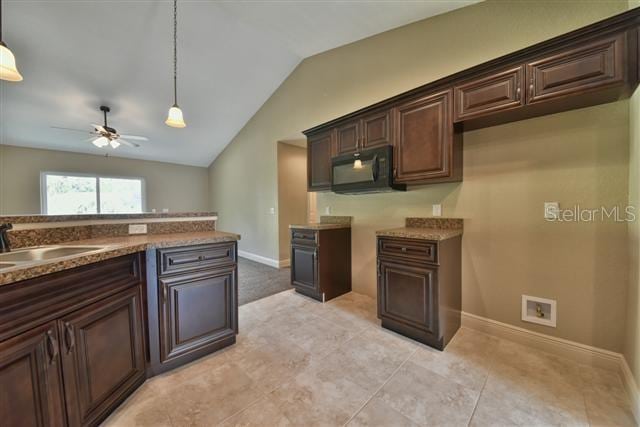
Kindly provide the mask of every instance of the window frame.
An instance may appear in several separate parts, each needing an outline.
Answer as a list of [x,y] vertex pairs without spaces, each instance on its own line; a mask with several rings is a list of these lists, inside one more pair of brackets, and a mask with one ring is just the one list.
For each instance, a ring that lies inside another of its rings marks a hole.
[[[141,213],[145,213],[147,209],[146,198],[146,181],[144,177],[140,176],[128,176],[110,175],[70,172],[46,171],[40,171],[40,197],[41,215],[49,215],[47,212],[47,201],[46,180],[48,175],[88,178],[95,178],[96,182],[96,203],[97,213],[85,215],[108,215],[101,212],[100,183],[100,178],[121,179],[137,180],[141,182]],[[121,213],[109,213],[117,215]],[[76,214],[80,216],[84,214]]]

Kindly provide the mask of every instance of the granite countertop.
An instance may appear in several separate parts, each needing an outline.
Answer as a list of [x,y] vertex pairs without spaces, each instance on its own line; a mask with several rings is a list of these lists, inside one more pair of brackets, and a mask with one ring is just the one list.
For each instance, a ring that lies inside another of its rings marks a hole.
[[291,229],[300,229],[315,230],[338,229],[351,228],[351,224],[347,223],[309,223],[305,224],[293,224],[288,227]]
[[452,238],[463,234],[463,229],[430,228],[416,227],[403,227],[391,229],[381,230],[376,232],[377,236],[399,237],[403,238],[420,239],[425,240],[440,241]]
[[208,231],[204,232],[192,232],[165,234],[141,235],[132,235],[117,237],[103,237],[62,243],[50,246],[97,246],[96,250],[54,259],[20,263],[12,267],[0,270],[0,285],[4,285],[96,262],[154,248],[177,247],[239,240],[240,236],[236,234],[218,231]]

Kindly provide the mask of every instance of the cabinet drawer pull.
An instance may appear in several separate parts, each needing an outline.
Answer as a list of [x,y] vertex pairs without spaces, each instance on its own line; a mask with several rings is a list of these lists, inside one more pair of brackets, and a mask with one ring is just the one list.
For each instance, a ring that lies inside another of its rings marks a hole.
[[402,247],[401,250],[403,252],[407,252],[407,248],[406,247]]
[[519,101],[520,101],[521,95],[521,89],[519,86],[516,90],[516,100]]
[[54,363],[56,358],[58,354],[58,346],[57,341],[55,338],[52,330],[48,330],[46,338],[47,338],[47,351],[49,358],[49,363],[52,364]]
[[166,302],[167,300],[167,289],[166,285],[162,285],[162,294],[163,302]]
[[530,99],[533,98],[534,88],[534,86],[532,82],[529,86],[529,97]]
[[75,344],[75,338],[73,332],[73,326],[68,322],[66,322],[64,326],[65,328],[65,335],[66,353],[69,354],[72,350]]

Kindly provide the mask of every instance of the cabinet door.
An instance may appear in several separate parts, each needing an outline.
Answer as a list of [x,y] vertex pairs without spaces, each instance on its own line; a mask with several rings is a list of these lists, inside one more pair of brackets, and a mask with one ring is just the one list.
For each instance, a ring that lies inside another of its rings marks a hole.
[[96,424],[126,397],[139,384],[143,381],[145,372],[140,300],[138,288],[132,288],[104,300],[100,301],[67,316],[59,321],[59,332],[62,339],[61,348],[65,386],[67,411],[70,426]]
[[160,301],[160,359],[162,363],[170,361],[198,350],[205,350],[216,345],[220,341],[231,336],[235,336],[237,326],[237,272],[235,265],[199,273],[164,278],[159,281]]
[[362,148],[372,148],[392,144],[391,123],[391,114],[390,110],[375,113],[365,116],[362,120]]
[[0,343],[0,409],[1,425],[9,427],[16,426],[62,426],[66,424],[65,419],[63,398],[64,394],[60,366],[58,337],[55,321],[41,327],[36,328],[10,339]]
[[303,246],[299,245],[291,245],[291,276],[292,286],[302,290],[318,294],[319,292],[318,274],[317,255],[318,251],[316,247]]
[[336,155],[348,154],[358,151],[361,137],[360,120],[356,120],[344,124],[336,128]]
[[625,70],[624,47],[625,42],[624,33],[618,35],[574,47],[550,56],[545,57],[527,64],[526,68],[527,80],[529,84],[527,103],[535,103],[549,99],[578,94],[589,90],[598,89],[611,85],[619,84],[624,81]]
[[436,268],[424,267],[417,267],[396,262],[379,260],[378,296],[379,300],[379,317],[387,318],[431,334],[437,333],[437,293],[436,278],[437,272]]
[[454,87],[455,107],[455,120],[460,121],[514,108],[524,105],[523,87],[524,79],[524,65],[497,73]]
[[453,169],[453,125],[451,117],[451,91],[449,90],[398,105],[395,115],[396,139],[396,182],[403,183],[427,182],[431,179],[443,179],[451,176]]
[[329,190],[331,186],[331,178],[332,174],[331,165],[333,135],[333,131],[328,131],[308,137],[307,144],[307,161],[308,191],[318,191]]

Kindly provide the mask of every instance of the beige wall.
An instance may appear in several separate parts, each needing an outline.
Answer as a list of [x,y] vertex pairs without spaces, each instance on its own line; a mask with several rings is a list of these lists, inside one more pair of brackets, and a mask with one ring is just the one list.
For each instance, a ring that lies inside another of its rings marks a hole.
[[[640,384],[640,218],[637,222],[630,223],[628,228],[629,246],[629,284],[627,302],[627,318],[624,354],[638,384]],[[636,90],[629,103],[630,107],[630,147],[629,170],[629,205],[640,208],[640,91]]]
[[40,171],[88,173],[122,176],[145,177],[147,210],[154,208],[159,212],[166,208],[173,212],[188,211],[206,211],[208,207],[208,173],[207,168],[187,166],[166,163],[82,154],[58,151],[24,148],[5,145],[0,145],[0,214],[29,214],[40,213]]
[[[374,229],[400,225],[406,215],[429,215],[431,203],[443,202],[445,215],[466,217],[463,260],[464,309],[475,314],[616,351],[622,350],[626,291],[626,226],[617,224],[550,224],[542,220],[542,204],[544,200],[558,201],[564,206],[626,203],[628,162],[628,103],[622,102],[466,133],[464,139],[464,183],[426,186],[403,194],[340,196],[325,193],[318,195],[318,212],[331,205],[333,214],[354,216],[353,240],[354,290],[371,294],[375,292]],[[277,204],[276,141],[300,135],[300,131],[364,106],[476,64],[626,10],[628,2],[510,2],[488,1],[387,32],[310,58],[301,63],[210,167],[212,207],[222,213],[221,228],[242,233],[244,249],[271,258],[278,255],[277,220],[268,215],[268,208]],[[525,293],[558,299],[559,317],[557,330],[520,323],[520,294]]]
[[307,185],[306,148],[280,142],[277,146],[278,164],[278,215],[279,237],[279,261],[289,260],[290,237],[289,225],[305,223],[307,216]]

